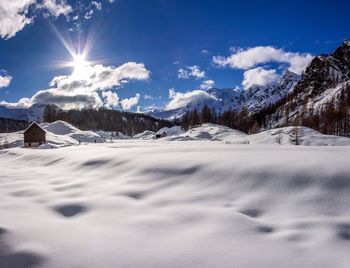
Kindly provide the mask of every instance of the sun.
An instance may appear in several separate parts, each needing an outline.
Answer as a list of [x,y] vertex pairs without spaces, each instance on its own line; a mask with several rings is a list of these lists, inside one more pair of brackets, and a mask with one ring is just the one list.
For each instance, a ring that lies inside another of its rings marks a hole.
[[83,77],[85,74],[86,76],[87,68],[90,64],[86,59],[86,56],[83,54],[76,54],[74,55],[73,56],[73,61],[69,64],[72,68],[73,66],[73,75],[77,77]]

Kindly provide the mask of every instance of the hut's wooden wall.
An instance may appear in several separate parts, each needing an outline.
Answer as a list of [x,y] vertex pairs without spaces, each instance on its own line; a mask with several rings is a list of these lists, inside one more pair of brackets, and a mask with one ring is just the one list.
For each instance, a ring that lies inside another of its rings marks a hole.
[[46,132],[36,125],[32,125],[24,134],[24,143],[45,143],[46,141]]

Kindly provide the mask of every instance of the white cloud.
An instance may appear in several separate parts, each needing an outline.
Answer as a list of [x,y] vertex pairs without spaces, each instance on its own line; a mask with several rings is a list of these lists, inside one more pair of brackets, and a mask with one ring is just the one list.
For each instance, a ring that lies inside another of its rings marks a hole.
[[188,66],[184,68],[180,68],[178,71],[178,78],[181,79],[190,79],[188,78],[193,77],[196,79],[200,79],[205,77],[205,72],[201,70],[200,70],[199,66],[195,65],[191,66]]
[[270,62],[285,63],[289,64],[289,70],[296,73],[301,74],[302,72],[313,58],[312,54],[304,53],[287,52],[282,49],[275,48],[271,46],[258,46],[254,47],[245,49],[238,49],[232,50],[232,54],[228,57],[216,56],[213,57],[213,63],[219,66],[224,67],[228,66],[232,68],[242,69],[246,70],[256,66],[262,64]]
[[93,15],[95,10],[100,10],[98,11],[102,10],[102,3],[100,2],[95,1],[91,1],[91,3],[86,9],[85,8],[86,12],[84,16],[85,19],[87,20],[91,19]]
[[92,18],[94,11],[92,8],[91,10],[87,11],[85,15],[84,16],[85,19],[88,20]]
[[102,3],[101,2],[93,1],[90,3],[94,6],[96,6],[94,7],[98,10],[102,10]]
[[190,78],[189,73],[188,71],[182,68],[181,67],[178,71],[178,78],[181,79],[188,79]]
[[0,0],[0,38],[8,39],[16,35],[16,33],[20,31],[27,25],[33,22],[35,14],[29,14],[30,7],[33,7],[34,10],[43,10],[47,16],[52,16],[57,17],[61,15],[65,15],[69,14],[73,10],[71,6],[64,0]]
[[144,99],[148,100],[152,100],[155,98],[153,96],[146,94],[144,95]]
[[140,94],[137,93],[134,97],[124,99],[121,101],[121,105],[124,110],[128,110],[132,108],[133,106],[137,105],[140,99]]
[[204,54],[208,54],[210,52],[208,50],[204,49],[200,51],[202,52],[200,53]]
[[191,103],[191,104],[195,105],[205,100],[216,100],[216,98],[205,91],[201,90],[196,90],[184,93],[178,92],[177,92],[172,88],[173,89],[169,89],[169,98],[171,99],[169,103],[165,105],[165,110],[169,110],[182,108],[185,107]]
[[249,89],[251,87],[255,85],[258,86],[264,86],[272,83],[278,80],[280,75],[276,74],[276,70],[270,69],[272,70],[268,70],[261,67],[257,67],[246,71],[244,72],[242,85],[243,85],[245,89]]
[[62,15],[66,16],[73,11],[73,8],[68,4],[67,4],[66,0],[43,0],[42,3],[38,3],[36,7],[39,9],[43,9],[47,11],[49,14],[47,15],[51,15],[55,17],[60,17],[58,16]]
[[0,0],[0,37],[7,39],[13,37],[16,33],[24,28],[24,27],[32,22],[32,18],[28,18],[27,15],[28,11],[28,7],[35,1],[33,0],[20,0],[22,1],[14,0]]
[[79,71],[76,75],[73,71],[73,74],[69,76],[58,76],[53,79],[50,84],[51,86],[55,86],[61,91],[71,92],[74,91],[80,92],[81,91],[87,92],[91,92],[99,90],[104,90],[127,83],[131,80],[148,80],[150,72],[145,67],[143,63],[129,62],[117,67],[99,65],[93,65],[85,66],[83,71]]
[[8,87],[10,84],[12,80],[12,77],[8,75],[5,74],[3,75],[0,74],[0,89],[6,87]]
[[152,104],[152,105],[144,107],[144,111],[151,111],[158,110],[162,109],[162,107],[155,105],[157,104]]
[[119,97],[115,92],[109,91],[104,91],[103,93],[102,91],[102,96],[104,99],[104,106],[108,108],[113,108],[118,106],[119,101]]
[[[83,71],[79,71],[78,75],[75,72],[68,76],[58,76],[53,78],[50,84],[50,88],[45,90],[41,90],[36,93],[30,98],[22,98],[16,103],[11,103],[3,102],[0,104],[10,107],[28,107],[36,103],[39,104],[55,104],[64,109],[83,108],[94,108],[101,107],[103,104],[100,95],[104,98],[105,105],[109,106],[116,105],[118,96],[108,92],[111,88],[121,86],[131,80],[147,80],[149,77],[149,72],[142,63],[129,62],[117,67],[111,66],[95,65],[85,66]],[[123,106],[132,105],[133,100],[125,101]]]
[[212,80],[205,80],[205,82],[204,80],[200,86],[200,89],[207,90],[213,88],[215,86],[215,82]]

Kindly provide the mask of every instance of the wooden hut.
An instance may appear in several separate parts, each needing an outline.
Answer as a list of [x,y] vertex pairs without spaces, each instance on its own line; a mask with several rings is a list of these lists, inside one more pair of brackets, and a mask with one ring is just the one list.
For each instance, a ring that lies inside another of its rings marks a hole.
[[167,137],[167,135],[168,135],[166,131],[165,131],[161,133],[156,133],[156,139]]
[[39,126],[36,122],[33,122],[24,132],[24,145],[27,147],[39,146],[42,144],[46,143],[46,131]]

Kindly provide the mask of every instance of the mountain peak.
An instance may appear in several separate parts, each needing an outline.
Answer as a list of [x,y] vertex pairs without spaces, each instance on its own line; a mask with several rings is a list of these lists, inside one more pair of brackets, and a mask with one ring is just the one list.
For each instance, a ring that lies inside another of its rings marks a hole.
[[350,39],[348,39],[346,40],[342,43],[342,45],[350,47]]
[[282,77],[282,79],[291,78],[295,79],[299,79],[301,75],[298,74],[287,69],[284,73]]

